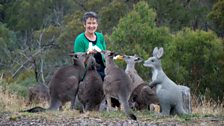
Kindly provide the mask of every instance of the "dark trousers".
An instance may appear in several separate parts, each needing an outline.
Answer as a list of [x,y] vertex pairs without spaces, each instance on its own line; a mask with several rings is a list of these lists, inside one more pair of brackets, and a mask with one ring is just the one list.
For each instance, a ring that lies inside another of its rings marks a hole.
[[104,82],[105,73],[104,70],[106,68],[102,66],[98,66],[100,67],[97,67],[97,71],[101,77]]
[[94,54],[94,57],[96,61],[97,65],[97,71],[101,77],[104,82],[105,72],[104,71],[105,67],[102,57],[103,56],[99,53],[95,53],[97,54]]

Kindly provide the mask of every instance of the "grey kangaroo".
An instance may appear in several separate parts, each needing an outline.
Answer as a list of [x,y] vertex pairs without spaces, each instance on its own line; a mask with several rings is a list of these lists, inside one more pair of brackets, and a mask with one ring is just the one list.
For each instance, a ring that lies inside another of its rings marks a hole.
[[111,109],[111,98],[113,98],[118,99],[122,106],[126,115],[130,118],[134,120],[137,120],[136,116],[132,113],[128,103],[128,100],[130,96],[131,92],[131,83],[130,79],[124,70],[120,69],[114,62],[113,59],[116,54],[108,50],[100,52],[103,53],[105,56],[106,65],[105,72],[106,77],[105,75],[103,86],[104,93],[107,101],[107,110],[110,111]]
[[75,101],[78,90],[79,83],[83,78],[85,70],[84,63],[85,57],[85,53],[77,53],[72,55],[74,63],[73,65],[70,65],[62,67],[55,71],[55,72],[49,84],[50,100],[50,105],[48,109],[43,108],[39,107],[35,107],[27,110],[21,111],[24,112],[39,112],[49,110],[59,110],[66,102],[71,101],[71,109],[74,109],[75,107]]
[[85,78],[81,81],[79,85],[78,96],[79,101],[82,103],[83,107],[83,111],[91,111],[93,110],[98,111],[100,106],[100,104],[104,98],[103,87],[103,82],[101,78],[100,73],[99,75],[96,69],[96,63],[95,59],[92,54],[87,54],[86,63],[85,61],[86,71]]
[[126,75],[127,73],[130,78],[132,83],[132,90],[134,90],[139,84],[144,83],[144,81],[138,74],[138,73],[135,68],[135,64],[138,63],[142,62],[143,60],[143,59],[136,55],[132,56],[124,55],[123,58],[124,60],[127,64],[125,71]]
[[158,49],[158,47],[155,47],[153,51],[153,56],[149,58],[145,61],[143,65],[146,67],[148,67],[152,68],[152,82],[149,84],[151,87],[156,86],[156,93],[159,99],[160,105],[160,106],[162,110],[161,114],[164,115],[170,115],[174,110],[178,115],[182,114],[186,114],[186,112],[183,107],[183,102],[182,93],[178,85],[169,78],[167,76],[164,72],[161,65],[161,61],[160,60],[163,55],[163,48]]
[[71,109],[74,109],[75,105],[75,101],[78,90],[79,83],[83,78],[85,70],[84,63],[84,61],[86,57],[85,53],[76,53],[73,58],[74,62],[74,64],[72,65],[66,66],[59,69],[55,72],[51,81],[50,82],[49,87],[51,99],[50,106],[49,110],[55,110],[59,109],[59,107],[63,106],[66,102],[71,101]]
[[159,104],[159,102],[155,92],[155,88],[151,89],[151,87],[149,87],[148,83],[143,80],[138,74],[138,73],[135,68],[135,64],[143,61],[143,59],[135,54],[136,55],[131,56],[125,55],[123,57],[124,60],[127,64],[125,71],[126,74],[130,77],[132,84],[132,91],[131,95],[129,99],[129,103],[130,103],[132,108],[135,109],[141,110],[144,109],[150,109],[150,105],[153,104]]

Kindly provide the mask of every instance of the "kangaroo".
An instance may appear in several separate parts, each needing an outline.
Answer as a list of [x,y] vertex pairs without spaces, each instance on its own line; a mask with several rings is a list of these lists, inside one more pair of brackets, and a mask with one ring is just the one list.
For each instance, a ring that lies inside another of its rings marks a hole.
[[59,107],[65,104],[66,102],[71,101],[71,109],[74,109],[75,105],[76,93],[77,95],[79,83],[83,78],[85,70],[84,64],[84,60],[83,56],[85,56],[85,53],[76,53],[73,59],[74,63],[73,65],[66,66],[61,68],[55,72],[54,76],[53,74],[53,79],[51,80],[49,86],[51,99],[50,108],[48,109],[52,110],[56,110],[60,108]]
[[127,64],[125,71],[126,74],[130,77],[132,84],[132,93],[130,97],[129,102],[132,106],[135,109],[140,110],[145,109],[149,109],[150,111],[150,104],[159,104],[159,102],[155,92],[155,88],[151,89],[148,85],[138,74],[138,73],[135,68],[135,64],[143,61],[143,59],[135,54],[136,55],[132,56],[124,55],[123,58],[124,60]]
[[135,68],[135,64],[138,63],[139,63],[143,61],[142,58],[141,58],[135,54],[136,55],[132,56],[124,55],[123,58],[124,60],[127,64],[125,71],[126,74],[130,77],[132,84],[132,90],[134,90],[139,84],[144,83],[144,81],[138,74]]
[[156,97],[156,93],[153,87],[153,89],[148,85],[149,84],[145,82],[140,84],[133,90],[133,91],[130,97],[129,102],[132,105],[133,109],[141,110],[146,109],[151,110],[149,111],[153,111],[153,108],[151,106],[153,103],[154,105],[157,104],[158,106],[159,102],[157,95]]
[[106,63],[105,74],[106,75],[104,79],[103,88],[104,92],[107,102],[107,111],[110,111],[112,107],[111,106],[111,97],[114,98],[118,99],[121,104],[126,115],[130,118],[134,120],[137,120],[136,116],[132,113],[128,103],[128,100],[130,96],[131,92],[131,83],[130,79],[123,69],[121,69],[114,63],[113,58],[116,54],[108,50],[104,51],[101,51],[102,54],[104,54]]
[[29,97],[27,105],[31,104],[33,102],[35,103],[48,102],[50,101],[50,97],[49,90],[47,85],[40,83],[42,84],[38,84],[34,86],[29,88],[28,93],[28,99]]
[[93,54],[88,54],[87,58],[86,59],[85,65],[86,67],[86,71],[85,78],[80,82],[79,86],[78,97],[80,102],[82,103],[83,107],[83,111],[90,111],[94,110],[98,111],[100,106],[100,104],[104,98],[103,87],[103,82],[100,75],[98,73],[96,69],[96,63],[95,58],[91,55]]
[[84,63],[85,58],[85,54],[83,53],[77,53],[72,55],[74,63],[75,64],[62,67],[55,71],[51,80],[49,83],[50,101],[50,105],[48,109],[46,109],[39,107],[35,107],[24,111],[31,112],[41,112],[47,110],[59,110],[66,102],[71,101],[71,109],[74,109],[75,107],[75,101],[78,90],[79,83],[83,78],[85,70]]
[[153,56],[149,58],[146,61],[145,60],[143,65],[146,67],[148,67],[152,68],[152,82],[149,84],[151,87],[156,86],[156,93],[159,99],[160,105],[162,110],[161,114],[164,115],[169,115],[171,114],[171,110],[174,109],[174,110],[178,115],[182,114],[186,114],[186,112],[183,107],[182,94],[181,90],[180,89],[176,83],[175,83],[170,79],[167,76],[164,72],[161,65],[161,61],[160,60],[163,55],[163,48],[158,49],[158,47],[155,47],[153,51]]

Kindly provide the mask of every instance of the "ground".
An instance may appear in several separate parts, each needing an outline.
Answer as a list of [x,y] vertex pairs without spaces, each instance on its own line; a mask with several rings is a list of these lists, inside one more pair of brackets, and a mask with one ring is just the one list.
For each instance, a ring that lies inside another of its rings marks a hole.
[[184,126],[195,125],[208,126],[224,126],[224,116],[204,115],[193,114],[180,117],[178,116],[170,116],[164,117],[156,115],[152,113],[146,112],[136,112],[136,116],[139,117],[137,121],[130,120],[121,112],[114,112],[110,113],[106,112],[90,112],[82,114],[76,111],[64,111],[62,112],[45,112],[37,113],[5,112],[1,112],[0,115],[0,126],[21,126],[19,125],[26,126],[34,125],[49,126],[104,126]]

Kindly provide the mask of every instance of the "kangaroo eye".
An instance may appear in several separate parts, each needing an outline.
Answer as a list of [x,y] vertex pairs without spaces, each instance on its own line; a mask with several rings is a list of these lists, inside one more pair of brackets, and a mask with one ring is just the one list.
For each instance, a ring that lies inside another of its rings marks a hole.
[[154,60],[152,60],[150,61],[154,62]]

